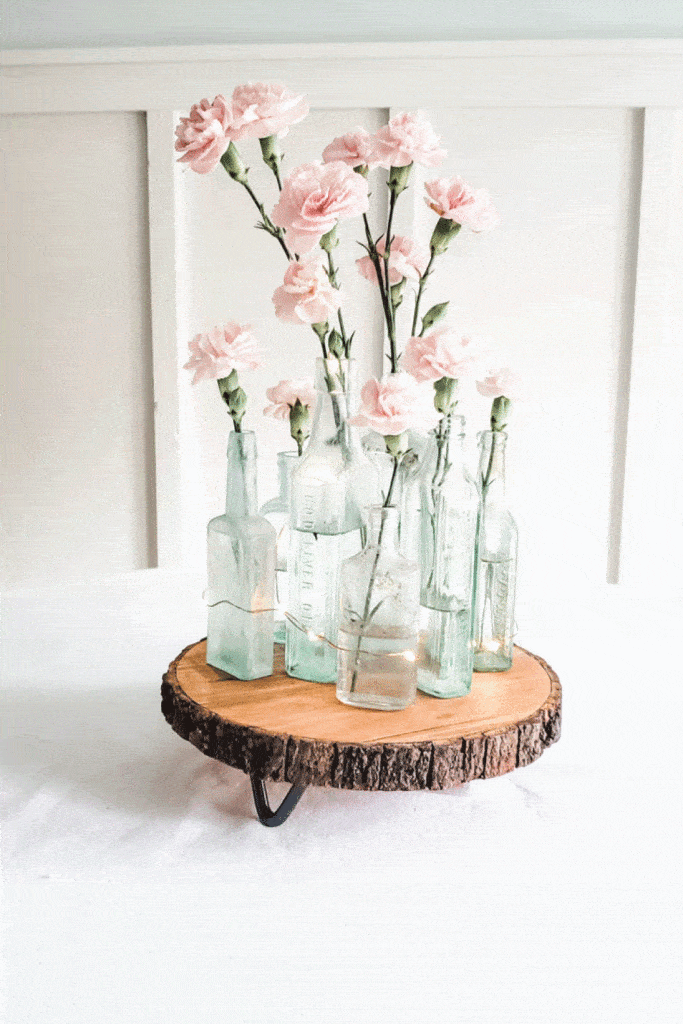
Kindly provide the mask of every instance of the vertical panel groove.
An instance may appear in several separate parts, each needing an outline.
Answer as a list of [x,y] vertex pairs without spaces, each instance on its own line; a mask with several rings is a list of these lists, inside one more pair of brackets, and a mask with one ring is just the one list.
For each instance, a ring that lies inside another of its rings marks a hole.
[[683,293],[681,289],[683,265],[683,109],[647,108],[645,114],[641,202],[625,476],[620,582],[642,586],[660,585],[678,587],[683,563],[683,524],[680,517],[683,495],[680,466],[683,461],[683,443],[680,427],[680,381],[683,376]]
[[611,585],[619,583],[626,458],[626,446],[635,308],[643,161],[645,110],[634,111],[632,146],[626,186],[628,198],[627,226],[620,310],[621,314],[619,356],[616,377],[617,384],[615,405],[609,516],[607,547],[606,582]]
[[176,205],[172,143],[173,135],[173,111],[148,111],[146,115],[148,157],[150,273],[154,398],[154,429],[156,564],[162,568],[177,567],[183,551],[181,523],[182,495],[182,478],[179,450],[180,417],[178,387],[176,255]]

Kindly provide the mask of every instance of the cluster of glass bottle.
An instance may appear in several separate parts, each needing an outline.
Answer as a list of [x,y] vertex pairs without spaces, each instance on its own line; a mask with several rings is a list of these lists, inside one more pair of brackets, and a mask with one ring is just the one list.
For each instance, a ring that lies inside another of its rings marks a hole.
[[226,513],[208,523],[209,613],[207,662],[242,679],[255,679],[272,673],[273,639],[285,645],[285,670],[293,677],[324,683],[337,682],[337,697],[346,704],[388,710],[404,708],[415,700],[416,689],[437,697],[464,697],[470,690],[473,671],[504,671],[512,665],[517,533],[505,501],[505,432],[488,430],[479,435],[480,459],[476,483],[465,468],[463,418],[445,415],[416,464],[414,453],[402,459],[389,505],[385,502],[391,456],[363,451],[347,422],[351,365],[342,359],[317,360],[318,399],[310,440],[303,457],[287,451],[278,455],[280,494],[256,513],[256,443],[250,431],[230,435]]

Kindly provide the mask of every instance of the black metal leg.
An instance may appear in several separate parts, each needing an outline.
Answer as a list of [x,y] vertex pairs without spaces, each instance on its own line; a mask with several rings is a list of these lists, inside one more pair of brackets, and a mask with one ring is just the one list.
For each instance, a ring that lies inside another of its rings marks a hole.
[[299,801],[306,787],[293,785],[277,809],[273,811],[269,804],[264,780],[250,775],[255,806],[259,820],[264,826],[273,827],[281,825],[289,816]]

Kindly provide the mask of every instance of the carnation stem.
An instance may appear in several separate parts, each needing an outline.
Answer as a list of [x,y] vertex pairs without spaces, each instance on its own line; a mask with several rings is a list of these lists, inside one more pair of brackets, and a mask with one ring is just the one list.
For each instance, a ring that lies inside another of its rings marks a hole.
[[392,371],[396,372],[395,337],[396,333],[395,310],[391,297],[391,291],[389,262],[391,251],[392,237],[391,233],[395,206],[397,198],[397,193],[391,188],[389,202],[389,209],[385,239],[385,246],[383,255],[385,276],[385,290],[388,297],[389,295],[389,307],[391,320],[390,341],[390,348],[392,355],[391,359],[392,363]]
[[[349,691],[354,693],[359,669],[360,650],[364,632],[370,621],[370,605],[380,556],[385,522],[384,518],[380,525],[377,543],[377,550],[367,590],[363,615],[360,625],[355,654],[353,673]],[[399,456],[394,454],[392,475],[387,493],[382,508],[390,507],[399,464]]]
[[[431,571],[427,585],[427,589],[431,588],[434,579],[437,537],[436,523],[439,487],[443,484],[444,477],[449,467],[449,448],[452,419],[452,414],[448,413],[441,419],[435,432],[437,451],[437,460],[431,485],[432,509],[430,514],[433,542],[433,553]],[[443,461],[443,470],[440,468]]]
[[[328,266],[328,278],[331,284],[336,290],[340,289],[337,273],[337,269],[334,263],[331,251],[327,248]],[[338,308],[338,321],[346,358],[349,358],[350,348],[350,344],[346,332],[341,308]]]
[[414,312],[411,330],[411,337],[416,336],[418,318],[421,299],[424,288],[431,271],[432,264],[436,254],[433,249],[430,254],[430,258],[424,273],[421,275],[417,293],[416,295]]
[[[265,211],[263,204],[261,203],[251,187],[246,176],[246,169],[243,170],[239,177],[234,177],[227,168],[224,163],[223,165],[233,179],[238,181],[245,189],[251,198],[257,208],[262,219],[263,229],[277,240],[286,256],[289,261],[292,257],[284,239],[283,229],[275,227]],[[274,169],[274,171],[278,184],[281,188],[279,176],[279,172]]]
[[369,255],[372,261],[377,277],[390,343],[390,357],[392,372],[397,372],[397,361],[395,351],[395,341],[390,298],[385,288],[380,256],[374,243],[366,213],[363,218]]

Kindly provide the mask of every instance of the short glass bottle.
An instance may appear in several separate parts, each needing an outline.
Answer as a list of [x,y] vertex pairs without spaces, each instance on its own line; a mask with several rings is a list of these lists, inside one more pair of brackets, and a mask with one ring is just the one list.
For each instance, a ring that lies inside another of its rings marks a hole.
[[207,529],[208,620],[206,660],[208,664],[243,680],[262,678],[273,674],[273,614],[276,556],[276,535],[274,527],[258,513],[256,447],[255,435],[252,431],[233,432],[229,436],[225,514],[210,520]]
[[363,550],[342,564],[340,588],[341,619],[339,633],[337,698],[343,703],[358,707],[382,710],[400,710],[412,704],[416,698],[419,601],[419,571],[417,563],[403,557],[398,550],[399,510],[394,506],[375,506],[370,511],[367,543]]
[[279,494],[261,507],[260,514],[272,524],[276,531],[277,541],[277,559],[275,593],[274,634],[274,642],[285,645],[285,612],[288,607],[288,581],[287,562],[290,539],[290,522],[291,482],[292,473],[299,460],[297,452],[289,450],[277,454],[279,490]]
[[418,688],[429,695],[446,698],[465,696],[470,692],[473,666],[471,635],[473,614],[474,552],[478,506],[476,484],[467,471],[464,453],[464,417],[452,415],[444,416],[436,430],[432,432],[421,475],[421,644],[418,671]]
[[474,670],[481,672],[506,671],[512,666],[513,654],[514,620],[518,537],[517,528],[508,508],[505,496],[505,449],[507,438],[506,432],[489,430],[479,434],[480,456],[478,479],[480,497],[475,556],[476,586],[476,600],[473,635],[474,657]]
[[360,549],[365,525],[365,508],[377,499],[377,476],[348,423],[348,399],[353,369],[351,361],[319,358],[316,362],[316,387],[318,394],[311,434],[304,454],[293,471],[291,483],[290,544],[288,561],[289,615],[286,624],[285,660],[287,673],[292,677],[324,683],[336,681],[337,670],[336,644],[339,619],[338,583],[341,563]]

